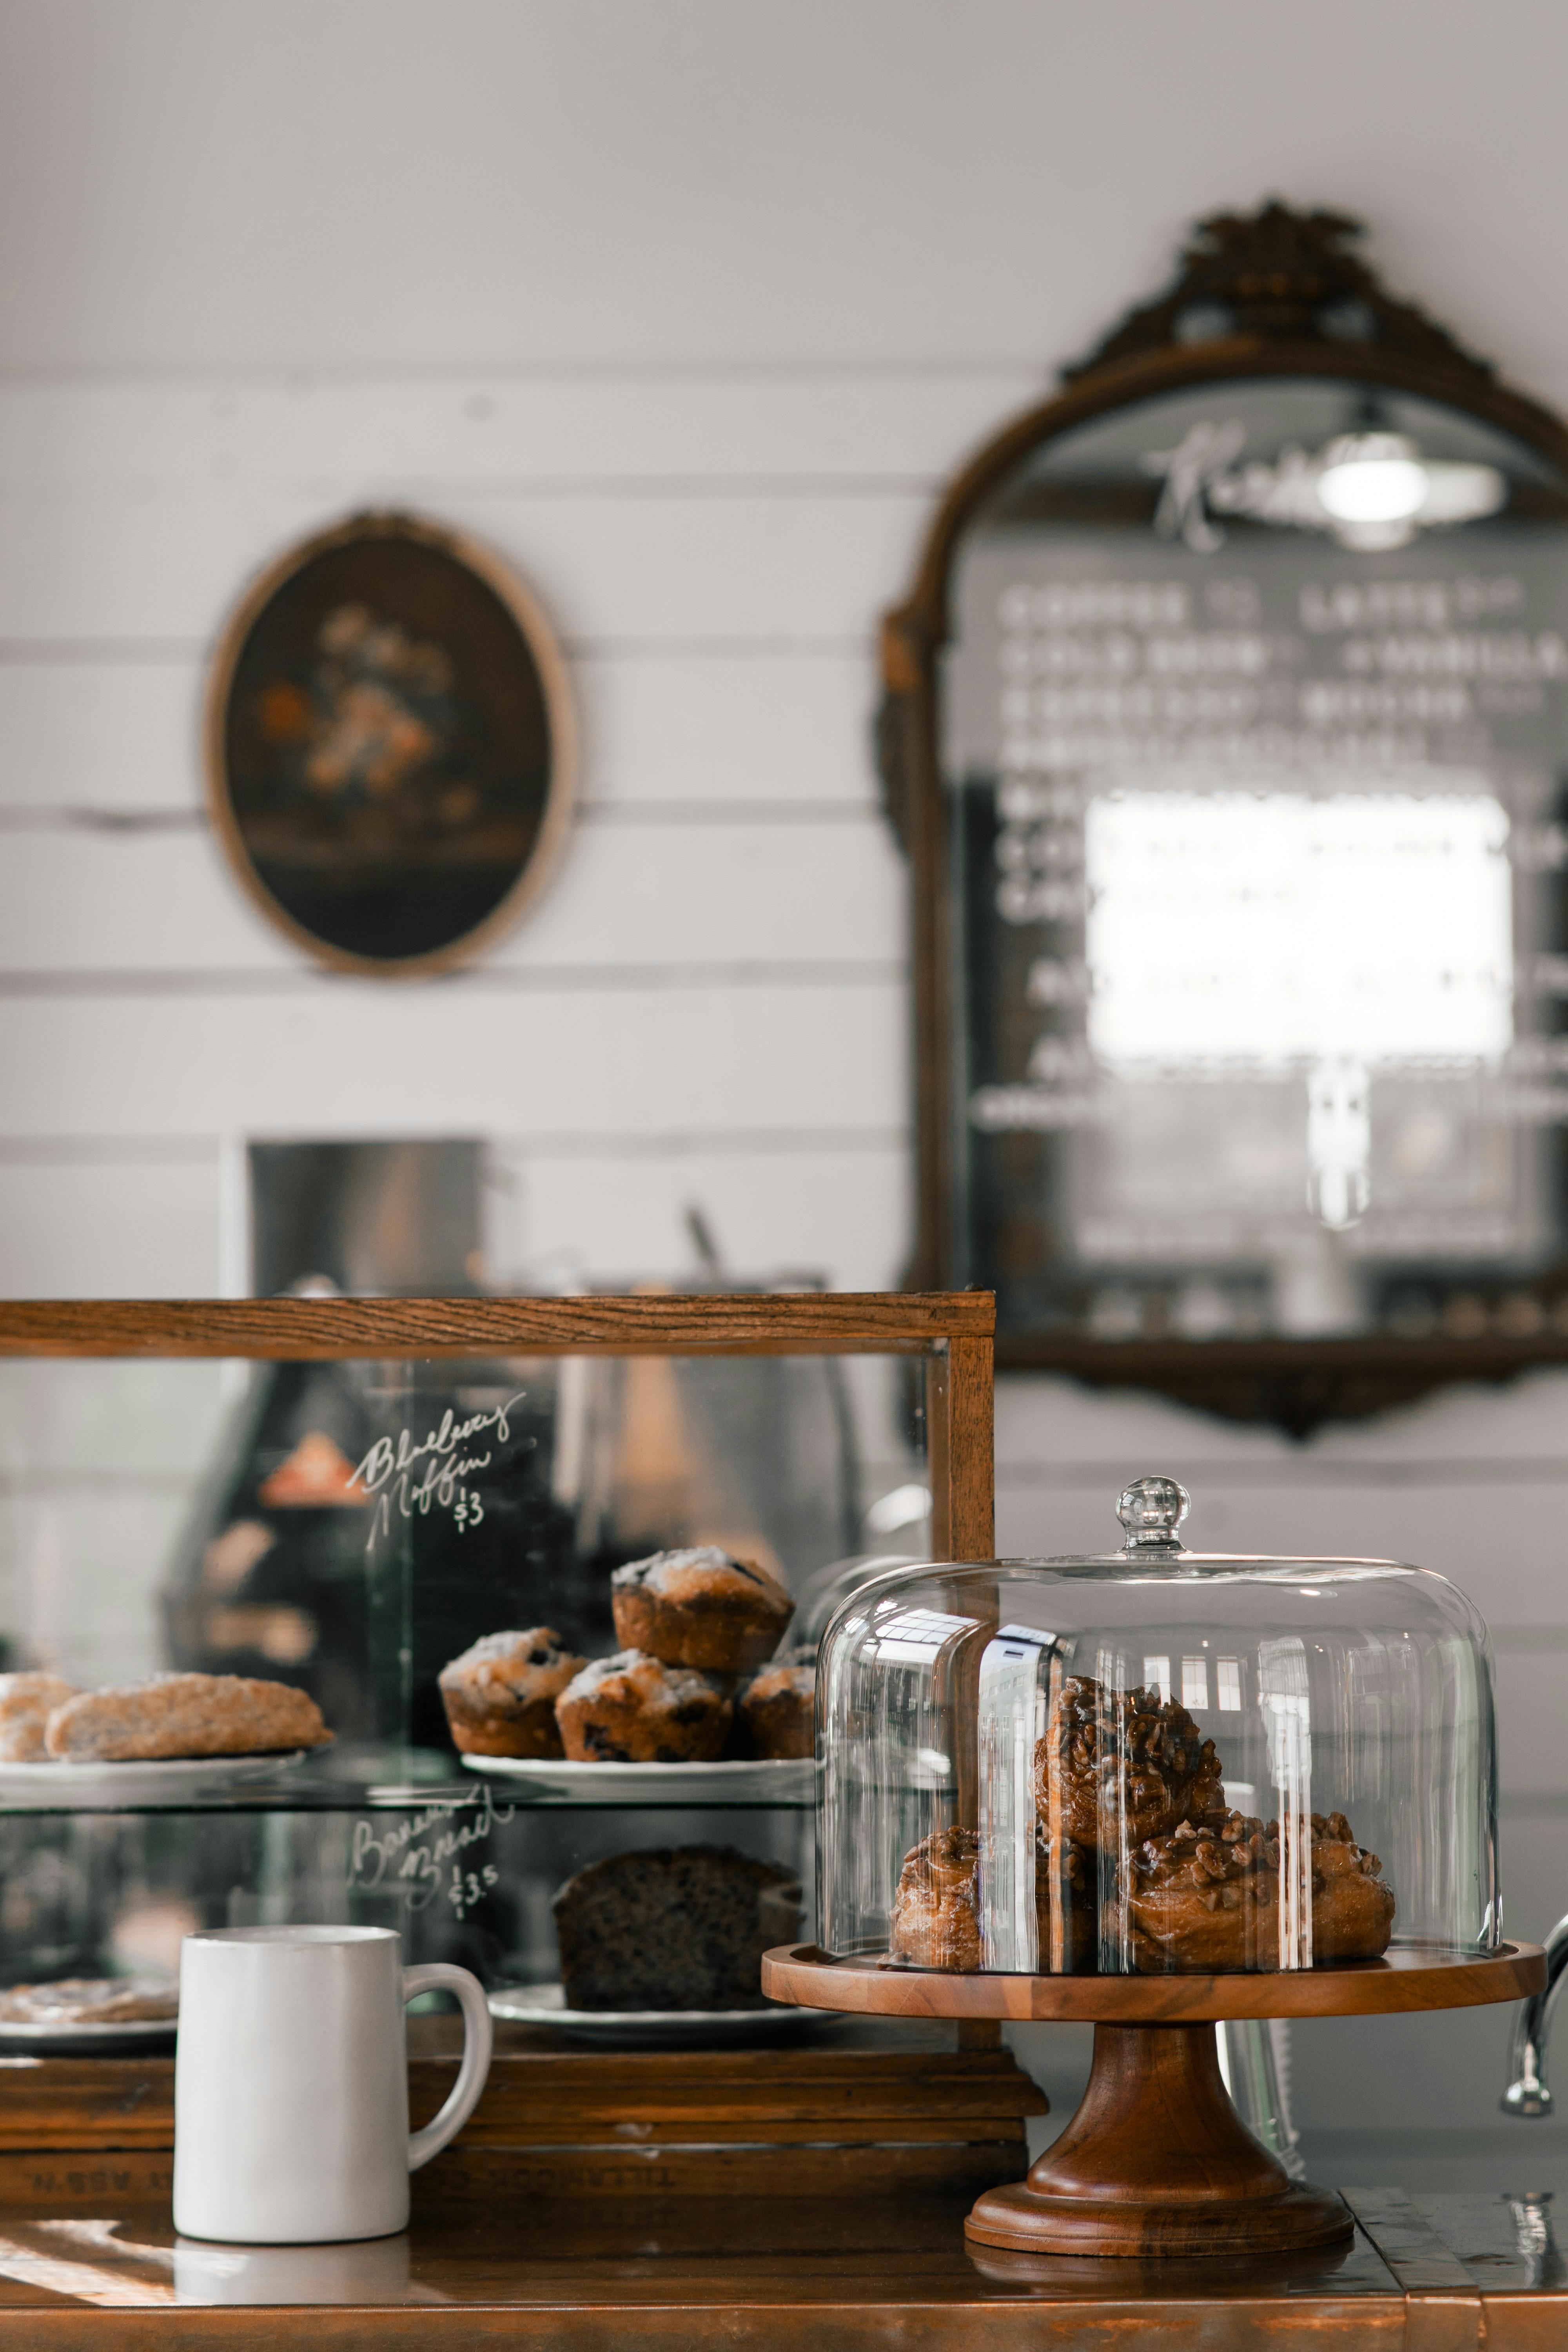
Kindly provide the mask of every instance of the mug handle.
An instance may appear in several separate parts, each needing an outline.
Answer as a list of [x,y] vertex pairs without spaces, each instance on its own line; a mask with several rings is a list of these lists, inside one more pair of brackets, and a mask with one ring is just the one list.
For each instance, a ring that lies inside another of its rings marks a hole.
[[423,2166],[455,2137],[471,2115],[484,2088],[491,2062],[494,2032],[485,1993],[477,1978],[465,1969],[447,1963],[428,1963],[402,1970],[404,2003],[427,1990],[441,1989],[452,1991],[460,2002],[465,2026],[464,2050],[458,2078],[444,2105],[429,2124],[410,2137],[407,2159],[410,2173]]

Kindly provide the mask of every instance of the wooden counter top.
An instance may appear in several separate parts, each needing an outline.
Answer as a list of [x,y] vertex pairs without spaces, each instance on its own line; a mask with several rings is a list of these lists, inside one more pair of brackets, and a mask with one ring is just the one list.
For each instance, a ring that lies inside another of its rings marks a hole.
[[[486,2097],[458,2141],[416,2178],[412,2229],[394,2240],[314,2248],[226,2248],[174,2239],[169,2205],[173,2065],[168,2058],[8,2060],[0,2069],[0,2352],[145,2352],[307,2342],[312,2352],[536,2346],[556,2352],[673,2352],[710,2344],[734,2352],[1568,2352],[1568,2265],[1555,2245],[1551,2199],[1403,2196],[1396,2189],[1345,2193],[1359,2227],[1349,2247],[1283,2260],[1086,2261],[965,2249],[963,2223],[978,2189],[1022,2173],[1025,2119],[1045,2103],[987,2026],[847,2020],[792,2049],[691,2053],[583,2052],[544,2032],[504,2027]],[[410,2089],[416,2121],[440,2103],[456,2065],[456,2024],[437,2018],[412,2024]]]
[[1356,2352],[1541,2352],[1568,2344],[1568,2291],[1551,2232],[1551,2205],[1476,2197],[1405,2197],[1394,2190],[1352,2192],[1361,2227],[1342,2254],[1252,2266],[1070,2262],[965,2252],[961,2228],[968,2200],[626,2199],[619,2206],[535,2204],[417,2221],[407,2236],[350,2247],[226,2249],[174,2240],[166,2204],[120,2206],[110,2198],[85,2215],[0,2209],[0,2344],[55,2352],[251,2346],[307,2339],[313,2351],[526,2345],[563,2352],[668,2352],[705,2344],[771,2352],[1036,2352],[1052,2345],[1093,2352],[1242,2352],[1251,2347]]

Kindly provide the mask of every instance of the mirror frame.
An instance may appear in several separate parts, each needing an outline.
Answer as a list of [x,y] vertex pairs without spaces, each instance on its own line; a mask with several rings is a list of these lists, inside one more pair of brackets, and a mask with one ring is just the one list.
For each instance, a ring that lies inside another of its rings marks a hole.
[[[950,582],[961,535],[987,499],[1032,452],[1087,421],[1163,393],[1247,378],[1344,377],[1446,404],[1510,434],[1568,477],[1568,424],[1505,381],[1415,305],[1394,298],[1353,249],[1362,224],[1332,211],[1299,212],[1273,201],[1253,215],[1219,214],[1197,224],[1171,285],[1158,299],[1134,308],[1086,360],[1062,371],[1062,390],[1007,422],[953,477],[925,534],[910,594],[883,618],[877,751],[886,811],[910,864],[917,1226],[908,1286],[948,1289],[955,1277],[952,1246],[953,1059],[946,977],[952,932],[941,745],[940,659],[951,635]],[[1142,1388],[1237,1421],[1270,1423],[1300,1437],[1325,1422],[1388,1410],[1456,1380],[1504,1381],[1542,1363],[1568,1362],[1568,1328],[1518,1336],[1105,1340],[1070,1330],[997,1337],[997,1367],[1059,1372],[1093,1386]],[[1532,1285],[1507,1286],[1533,1292],[1546,1310],[1568,1299],[1568,1255]]]

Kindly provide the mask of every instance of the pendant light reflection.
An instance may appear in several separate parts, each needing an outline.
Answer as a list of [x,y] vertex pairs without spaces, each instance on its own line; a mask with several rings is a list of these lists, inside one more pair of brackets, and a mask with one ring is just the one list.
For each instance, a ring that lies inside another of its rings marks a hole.
[[1240,419],[1197,421],[1177,446],[1143,455],[1140,468],[1163,482],[1153,521],[1158,536],[1182,539],[1195,553],[1213,554],[1226,542],[1222,518],[1237,517],[1272,526],[1328,532],[1342,546],[1366,553],[1405,546],[1420,529],[1479,520],[1500,510],[1508,498],[1508,482],[1500,470],[1486,464],[1426,458],[1411,436],[1382,428],[1365,404],[1354,428],[1333,438],[1314,453],[1294,444],[1281,447],[1273,461],[1242,457],[1247,429]]
[[1318,499],[1337,535],[1350,544],[1369,550],[1403,546],[1420,527],[1479,520],[1499,510],[1507,497],[1504,478],[1496,468],[1485,465],[1423,460],[1416,444],[1404,435],[1373,431],[1340,436],[1319,454],[1316,488]]

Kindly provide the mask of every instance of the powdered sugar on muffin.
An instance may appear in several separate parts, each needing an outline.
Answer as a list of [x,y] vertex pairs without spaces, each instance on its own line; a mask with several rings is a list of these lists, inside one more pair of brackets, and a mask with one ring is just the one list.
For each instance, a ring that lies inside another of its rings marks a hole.
[[617,1570],[612,1579],[612,1605],[618,1641],[671,1664],[731,1674],[759,1667],[777,1648],[794,1613],[795,1603],[785,1588],[766,1570],[710,1546],[661,1552]]
[[763,1667],[740,1693],[736,1701],[736,1749],[741,1755],[761,1759],[807,1759],[815,1753],[815,1664],[774,1663]]
[[584,1666],[583,1657],[568,1649],[555,1630],[548,1626],[485,1635],[442,1669],[437,1682],[455,1743],[463,1753],[518,1757],[560,1757],[563,1752],[554,1710],[556,1698]]
[[732,1708],[724,1685],[713,1675],[670,1665],[637,1650],[626,1650],[584,1666],[556,1700],[556,1716],[567,1757],[583,1761],[710,1761],[721,1755],[731,1721]]

